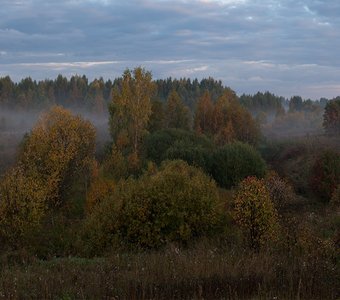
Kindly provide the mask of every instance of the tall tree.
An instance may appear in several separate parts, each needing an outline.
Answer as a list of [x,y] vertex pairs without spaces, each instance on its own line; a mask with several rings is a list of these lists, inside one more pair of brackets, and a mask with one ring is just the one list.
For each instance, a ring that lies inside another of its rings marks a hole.
[[200,97],[198,101],[194,119],[194,127],[197,132],[202,133],[210,133],[212,130],[213,107],[213,103],[211,99],[209,91],[205,91],[203,95]]
[[88,92],[86,97],[86,101],[88,105],[91,109],[92,110],[98,114],[102,114],[104,112],[105,106],[105,102],[103,93],[104,89],[104,83],[102,77],[100,80],[96,79],[90,84]]
[[14,89],[15,87],[13,82],[9,76],[5,76],[7,77],[0,78],[0,105],[5,106],[9,106],[9,107],[13,105],[12,101],[13,99],[14,93]]
[[130,156],[131,162],[138,162],[140,154],[140,149],[141,143],[147,131],[147,127],[152,110],[151,99],[155,91],[155,85],[152,79],[151,72],[139,67],[132,71],[128,70],[125,71],[120,86],[115,88],[112,101],[109,106],[110,116],[110,126],[111,134],[115,143],[119,149]]
[[303,101],[301,97],[299,96],[294,96],[290,99],[289,106],[289,112],[300,111],[302,110],[303,106]]
[[184,105],[184,104],[177,92],[173,90],[168,97],[166,105],[166,122],[167,128],[176,128],[180,129],[189,130],[190,128],[190,112],[188,107]]
[[217,101],[214,107],[213,120],[213,134],[217,143],[222,145],[233,140],[238,140],[252,144],[257,142],[259,135],[259,128],[249,112],[239,103],[236,94],[231,90],[226,90],[222,96]]

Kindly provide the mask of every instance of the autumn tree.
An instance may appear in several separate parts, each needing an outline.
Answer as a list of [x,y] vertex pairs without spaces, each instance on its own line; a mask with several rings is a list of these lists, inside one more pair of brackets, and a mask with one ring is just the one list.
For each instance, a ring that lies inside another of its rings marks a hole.
[[17,166],[7,172],[2,179],[0,183],[0,241],[4,239],[7,244],[15,245],[30,232],[39,226],[41,220],[45,214],[47,209],[46,204],[46,200],[48,192],[47,187],[41,178],[37,178],[26,175],[22,167]]
[[180,129],[189,130],[190,128],[190,112],[188,107],[184,105],[184,104],[177,92],[174,89],[169,95],[167,99],[165,114],[166,114],[166,127],[169,128],[176,128]]
[[203,95],[200,97],[198,101],[194,119],[194,127],[197,132],[202,133],[207,133],[205,134],[211,133],[212,129],[213,113],[214,106],[210,96],[210,93],[206,90]]
[[75,116],[67,110],[59,106],[55,106],[49,111],[43,114],[23,143],[19,158],[19,166],[21,166],[25,175],[38,180],[42,180],[48,189],[48,193],[47,197],[49,206],[57,206],[61,204],[65,195],[69,190],[74,180],[80,178],[85,179],[88,175],[88,170],[92,165],[94,157],[95,141],[95,130],[91,123],[82,119],[80,116]]
[[98,177],[91,182],[90,188],[87,194],[86,201],[86,211],[89,213],[98,205],[113,193],[114,189],[114,184],[113,180]]
[[[56,106],[42,115],[30,134],[26,135],[20,149],[17,165],[4,175],[0,183],[0,239],[12,246],[20,246],[21,242],[26,242],[25,237],[41,236],[42,224],[46,227],[49,220],[45,217],[50,214],[57,215],[57,211],[63,214],[64,209],[69,212],[75,202],[69,195],[75,185],[81,187],[80,183],[87,183],[90,171],[94,164],[95,131],[92,125],[78,116],[74,116],[68,111],[60,107]],[[54,227],[54,221],[50,225]]]
[[236,194],[235,199],[235,212],[234,216],[236,221],[244,232],[250,247],[254,249],[258,249],[265,243],[275,238],[276,231],[278,222],[277,213],[271,200],[269,192],[266,188],[264,181],[260,180],[255,177],[248,177],[242,181]]
[[215,106],[214,113],[214,125],[215,139],[220,145],[233,140],[238,140],[244,142],[252,144],[256,144],[260,134],[259,129],[255,121],[250,114],[245,108],[240,105],[234,92],[230,90],[225,92],[218,100]]
[[337,97],[336,99],[329,101],[326,105],[323,117],[323,126],[327,134],[332,135],[340,135],[340,97]]
[[228,142],[230,142],[236,139],[235,132],[230,115],[231,111],[230,110],[230,104],[232,100],[229,95],[225,93],[225,94],[218,99],[214,107],[213,116],[213,131],[214,139],[217,144],[222,145]]
[[114,142],[120,151],[122,151],[129,156],[130,162],[137,165],[140,158],[140,150],[141,144],[146,133],[149,120],[152,110],[151,99],[155,89],[155,85],[152,80],[152,76],[150,72],[146,71],[142,68],[138,67],[132,71],[128,70],[124,72],[120,87],[116,87],[114,92],[112,101],[109,106],[110,116],[110,129]]

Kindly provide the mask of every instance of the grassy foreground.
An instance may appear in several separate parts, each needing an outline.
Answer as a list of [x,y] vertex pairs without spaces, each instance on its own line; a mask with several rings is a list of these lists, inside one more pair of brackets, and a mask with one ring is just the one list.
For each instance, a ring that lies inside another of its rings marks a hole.
[[[339,272],[336,268],[337,264],[330,259],[322,256],[317,257],[309,256],[301,257],[293,253],[278,254],[274,251],[264,250],[260,253],[252,252],[234,245],[223,244],[206,240],[199,242],[192,248],[180,248],[174,245],[170,245],[165,249],[157,251],[112,254],[106,257],[89,259],[81,258],[57,258],[46,261],[37,260],[26,258],[30,261],[18,262],[18,257],[2,257],[0,276],[0,299],[339,299]],[[24,253],[19,253],[20,257],[24,259]]]

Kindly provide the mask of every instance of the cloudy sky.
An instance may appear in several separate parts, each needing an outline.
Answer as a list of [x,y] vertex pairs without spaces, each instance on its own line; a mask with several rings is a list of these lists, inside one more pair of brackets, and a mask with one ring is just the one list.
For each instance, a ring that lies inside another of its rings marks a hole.
[[74,74],[85,74],[91,79],[102,76],[106,79],[120,76],[124,69],[142,66],[152,71],[154,78],[180,77],[201,78],[211,76],[234,89],[239,94],[268,90],[279,95],[288,97],[297,94],[307,98],[317,99],[324,96],[330,98],[340,94],[340,0],[115,0],[0,0],[0,76],[10,75],[16,81],[27,76],[37,79],[54,78],[59,74],[70,76]]

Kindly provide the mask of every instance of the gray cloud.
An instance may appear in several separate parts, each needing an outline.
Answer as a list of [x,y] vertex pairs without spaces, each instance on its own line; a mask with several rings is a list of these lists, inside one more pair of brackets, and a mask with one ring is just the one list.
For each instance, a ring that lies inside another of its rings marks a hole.
[[0,16],[0,76],[8,74],[16,80],[29,75],[37,79],[48,77],[53,78],[59,73],[69,76],[73,74],[85,74],[92,78],[101,76],[111,78],[120,75],[125,68],[141,65],[151,69],[156,78],[173,77],[196,77],[200,78],[210,76],[220,79],[239,93],[253,93],[259,90],[268,90],[284,96],[299,94],[305,97],[318,98],[322,96],[331,97],[340,94],[340,62],[337,57],[340,44],[340,3],[336,0],[321,1],[317,0],[251,0],[141,0],[121,1],[99,0],[69,0],[49,1],[37,0],[15,1],[3,0]]

